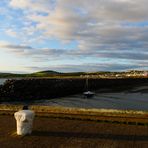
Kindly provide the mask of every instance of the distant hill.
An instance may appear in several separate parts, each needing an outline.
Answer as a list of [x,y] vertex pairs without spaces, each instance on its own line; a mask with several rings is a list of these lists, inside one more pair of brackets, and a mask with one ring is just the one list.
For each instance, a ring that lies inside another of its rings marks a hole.
[[33,73],[31,74],[36,75],[51,75],[62,74],[60,72],[49,70],[45,71],[41,71]]
[[29,74],[20,74],[6,73],[0,73],[0,78],[4,78],[19,77],[47,77],[61,75],[62,73],[50,70],[46,71],[41,71]]
[[11,73],[1,73],[0,71],[0,75],[11,75]]
[[60,74],[60,72],[49,70],[45,71],[40,71],[35,73],[40,73],[53,74]]
[[20,74],[6,73],[0,73],[0,78],[4,78],[19,77],[53,77],[56,76],[54,77],[58,76],[63,77],[78,76],[86,74],[85,72],[71,72],[67,73],[69,72],[65,73],[58,72],[56,71],[48,70],[46,71],[41,71],[28,74]]
[[11,77],[16,74],[8,73],[0,73],[0,77],[3,78],[7,77]]
[[30,75],[39,76],[39,77],[42,76],[40,77],[45,76],[45,77],[52,76],[79,76],[86,73],[82,72],[73,72],[63,73],[55,71],[48,70],[46,71],[42,71],[33,73]]

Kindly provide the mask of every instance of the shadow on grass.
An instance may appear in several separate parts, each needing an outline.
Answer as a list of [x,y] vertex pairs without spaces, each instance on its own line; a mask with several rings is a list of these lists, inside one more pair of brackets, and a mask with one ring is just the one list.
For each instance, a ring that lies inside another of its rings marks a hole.
[[34,132],[30,135],[33,136],[49,137],[55,137],[70,138],[85,138],[100,139],[116,140],[120,140],[135,141],[148,141],[148,135],[126,135],[110,134],[89,133],[72,132],[61,132],[45,131],[32,131]]

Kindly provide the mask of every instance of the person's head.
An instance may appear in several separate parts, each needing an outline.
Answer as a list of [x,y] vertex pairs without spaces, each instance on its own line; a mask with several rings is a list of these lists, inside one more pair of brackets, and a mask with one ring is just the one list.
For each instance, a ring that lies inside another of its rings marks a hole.
[[23,110],[28,110],[28,106],[26,105],[24,105],[23,108]]

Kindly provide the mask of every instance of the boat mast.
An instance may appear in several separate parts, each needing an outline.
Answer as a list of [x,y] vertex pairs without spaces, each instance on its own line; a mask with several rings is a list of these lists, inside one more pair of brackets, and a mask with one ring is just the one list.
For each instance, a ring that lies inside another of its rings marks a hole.
[[87,74],[86,79],[86,89],[88,92],[88,78],[89,76]]

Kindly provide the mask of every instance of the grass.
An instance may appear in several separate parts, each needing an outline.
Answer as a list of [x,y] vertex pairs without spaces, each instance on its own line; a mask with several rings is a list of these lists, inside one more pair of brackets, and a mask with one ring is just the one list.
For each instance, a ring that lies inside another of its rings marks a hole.
[[[87,115],[85,114],[91,115],[102,114],[115,115],[115,116],[119,114],[122,115],[126,115],[126,116],[130,115],[137,116],[146,115],[148,118],[148,111],[141,111],[127,110],[123,110],[107,109],[93,109],[77,108],[64,107],[58,106],[44,106],[33,105],[29,106],[30,109],[35,111],[36,112],[42,112],[59,113],[65,113],[66,115],[66,113],[70,114],[68,113],[77,114],[83,114]],[[23,107],[23,105],[0,105],[0,110],[7,111],[17,111],[22,109]]]
[[[30,109],[34,111],[35,111],[36,116],[45,117],[56,118],[60,118],[76,120],[83,120],[87,121],[90,120],[100,122],[106,122],[120,124],[139,125],[148,125],[148,112],[140,111],[124,110],[120,110],[102,109],[92,109],[76,108],[72,108],[57,106],[56,107],[50,106],[38,106],[32,105],[34,106],[29,106]],[[0,114],[7,115],[13,115],[14,113],[15,112],[22,109],[23,105],[0,105]]]

